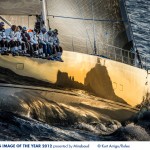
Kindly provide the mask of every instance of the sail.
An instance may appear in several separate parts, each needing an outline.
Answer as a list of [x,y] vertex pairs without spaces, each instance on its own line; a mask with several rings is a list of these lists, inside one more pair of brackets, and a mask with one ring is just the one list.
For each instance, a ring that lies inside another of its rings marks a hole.
[[36,15],[41,13],[41,1],[39,0],[0,0],[0,15]]
[[59,30],[60,38],[64,48],[66,50],[71,49],[69,50],[76,51],[86,53],[93,53],[94,44],[94,40],[96,40],[97,54],[101,54],[102,50],[106,50],[107,49],[102,43],[106,44],[107,45],[113,45],[122,48],[128,43],[128,38],[126,32],[125,25],[124,23],[128,20],[124,20],[122,17],[120,9],[120,1],[118,0],[47,0],[47,10],[51,29],[52,28],[56,28]]
[[[46,4],[47,14],[49,21],[49,26],[53,29],[58,29],[59,33],[59,37],[64,50],[71,51],[81,52],[91,54],[94,50],[94,43],[97,49],[97,54],[105,55],[106,51],[113,49],[109,49],[108,45],[113,45],[122,48],[126,45],[129,41],[125,27],[125,21],[121,14],[120,7],[120,0],[46,0]],[[34,18],[30,16],[25,16],[26,15],[32,15],[41,14],[42,10],[41,5],[42,2],[39,0],[0,0],[0,15],[9,15],[4,17],[13,24],[24,25],[30,28],[34,28],[35,16]],[[13,16],[11,18],[10,15],[18,15],[19,13],[20,17]],[[26,17],[21,18],[22,15]],[[104,50],[104,53],[101,52]]]

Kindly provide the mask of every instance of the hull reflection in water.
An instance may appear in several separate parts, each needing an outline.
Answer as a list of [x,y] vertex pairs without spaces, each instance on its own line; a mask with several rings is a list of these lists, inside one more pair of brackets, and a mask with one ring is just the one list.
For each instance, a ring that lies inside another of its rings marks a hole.
[[[125,122],[129,118],[137,113],[137,110],[132,108],[127,105],[112,101],[110,101],[94,96],[88,94],[83,91],[76,90],[74,91],[47,89],[41,88],[41,90],[26,86],[24,87],[19,86],[7,87],[1,84],[0,93],[0,129],[1,127],[0,136],[0,140],[46,140],[59,141],[63,140],[68,141],[91,141],[100,141],[137,140],[150,140],[149,133],[147,127],[150,120],[139,120],[135,122],[138,124],[131,123],[125,126],[122,126],[121,123]],[[141,121],[145,126],[140,125]]]

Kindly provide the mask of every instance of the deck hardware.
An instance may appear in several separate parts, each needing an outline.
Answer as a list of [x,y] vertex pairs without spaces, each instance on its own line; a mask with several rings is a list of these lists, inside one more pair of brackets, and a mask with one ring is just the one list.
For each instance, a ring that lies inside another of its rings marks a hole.
[[19,70],[24,70],[24,63],[17,63],[16,65],[16,69]]

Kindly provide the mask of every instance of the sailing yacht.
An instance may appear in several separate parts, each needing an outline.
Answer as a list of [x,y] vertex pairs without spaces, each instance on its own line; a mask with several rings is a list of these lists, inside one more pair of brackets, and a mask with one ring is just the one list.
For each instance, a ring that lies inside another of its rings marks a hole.
[[[115,0],[113,3],[111,0],[99,1],[86,1],[70,0],[72,1],[64,0],[52,0],[48,1],[44,0],[33,0],[26,2],[26,0],[18,1],[10,0],[0,1],[0,19],[4,21],[8,26],[12,24],[25,24],[29,27],[34,27],[38,15],[42,17],[43,25],[47,28],[57,28],[59,32],[59,36],[61,44],[64,50],[62,58],[65,62],[49,61],[44,59],[24,57],[20,56],[15,57],[11,56],[0,56],[0,73],[2,75],[0,80],[3,86],[13,85],[32,86],[32,88],[41,87],[55,87],[79,89],[90,92],[99,97],[120,103],[134,107],[140,104],[145,96],[150,92],[149,83],[150,80],[149,71],[147,67],[147,58],[140,55],[137,49],[129,19],[124,2],[123,0]],[[16,16],[17,20],[13,20]]]

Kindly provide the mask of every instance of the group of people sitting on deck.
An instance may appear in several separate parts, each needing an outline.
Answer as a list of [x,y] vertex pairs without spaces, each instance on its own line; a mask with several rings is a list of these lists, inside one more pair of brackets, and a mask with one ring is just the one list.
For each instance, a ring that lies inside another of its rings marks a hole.
[[5,25],[2,21],[0,24],[0,53],[4,55],[9,55],[10,52],[13,56],[19,56],[17,55],[35,57],[48,59],[51,60],[55,60],[62,61],[61,56],[63,51],[61,46],[60,45],[58,37],[58,30],[56,29],[47,31],[46,28],[42,28],[40,31],[36,29],[32,30],[33,29],[28,29],[25,27],[18,26],[14,25],[11,26],[11,28],[5,29]]

